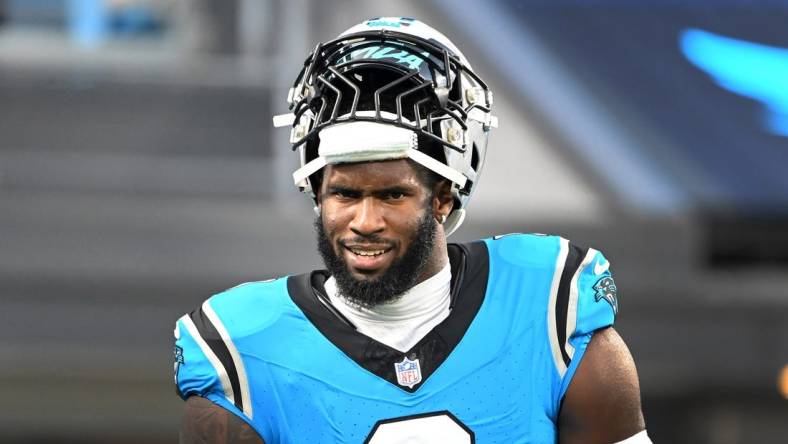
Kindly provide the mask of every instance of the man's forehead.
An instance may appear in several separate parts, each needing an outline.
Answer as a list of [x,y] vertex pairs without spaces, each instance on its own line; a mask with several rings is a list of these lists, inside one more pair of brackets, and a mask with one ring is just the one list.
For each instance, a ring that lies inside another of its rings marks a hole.
[[406,159],[396,159],[392,160],[376,161],[350,163],[330,164],[325,167],[324,172],[324,181],[328,184],[332,184],[336,182],[381,183],[404,183],[417,181],[417,171],[412,162]]

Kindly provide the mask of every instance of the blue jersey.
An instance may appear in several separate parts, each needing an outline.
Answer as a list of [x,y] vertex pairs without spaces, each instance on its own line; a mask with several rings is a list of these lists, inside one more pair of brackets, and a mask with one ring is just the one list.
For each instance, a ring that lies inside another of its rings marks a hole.
[[554,443],[560,404],[594,330],[612,325],[617,309],[616,289],[606,259],[597,250],[579,247],[557,236],[513,234],[470,243],[449,245],[452,278],[450,315],[407,352],[398,351],[358,332],[329,303],[322,286],[328,276],[324,271],[241,285],[208,299],[200,308],[178,320],[176,328],[176,384],[181,397],[202,396],[231,411],[250,424],[267,443],[394,443],[405,442],[500,443]]

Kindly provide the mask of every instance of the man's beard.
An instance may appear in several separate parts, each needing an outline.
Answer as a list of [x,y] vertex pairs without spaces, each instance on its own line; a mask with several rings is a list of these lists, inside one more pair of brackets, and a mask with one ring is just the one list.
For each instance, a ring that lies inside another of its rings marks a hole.
[[[435,235],[437,224],[429,212],[425,212],[425,216],[419,221],[419,226],[410,241],[408,249],[402,257],[395,259],[384,273],[379,277],[363,280],[358,279],[351,274],[343,257],[336,253],[332,244],[326,233],[321,217],[317,217],[315,221],[318,243],[318,250],[328,270],[335,279],[339,290],[340,296],[353,305],[360,307],[369,308],[396,300],[409,289],[414,286],[424,270],[431,256],[435,241]],[[362,243],[366,242],[379,244],[387,242],[376,236],[356,237],[355,241]]]

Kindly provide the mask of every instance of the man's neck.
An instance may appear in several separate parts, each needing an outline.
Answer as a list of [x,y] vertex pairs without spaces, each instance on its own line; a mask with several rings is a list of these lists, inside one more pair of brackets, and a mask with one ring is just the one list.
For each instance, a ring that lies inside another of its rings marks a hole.
[[347,302],[340,294],[333,277],[327,280],[324,287],[331,304],[362,333],[403,353],[411,348],[431,330],[450,314],[450,293],[451,271],[448,262],[445,267],[426,280],[412,287],[399,298],[393,301],[372,307],[359,307]]
[[449,263],[448,250],[445,236],[441,227],[439,229],[439,233],[436,233],[435,242],[430,257],[425,266],[421,274],[414,284],[414,286],[417,285],[435,275],[439,272]]

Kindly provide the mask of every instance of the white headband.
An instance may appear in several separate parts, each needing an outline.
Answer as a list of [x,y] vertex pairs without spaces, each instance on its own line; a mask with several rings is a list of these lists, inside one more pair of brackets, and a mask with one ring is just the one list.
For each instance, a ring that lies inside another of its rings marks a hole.
[[439,175],[452,181],[460,187],[464,187],[467,179],[464,175],[418,150],[418,139],[415,131],[385,123],[366,121],[352,121],[335,124],[325,128],[319,132],[320,142],[318,156],[294,172],[293,177],[295,184],[300,186],[304,180],[328,164],[347,163],[409,158]]

